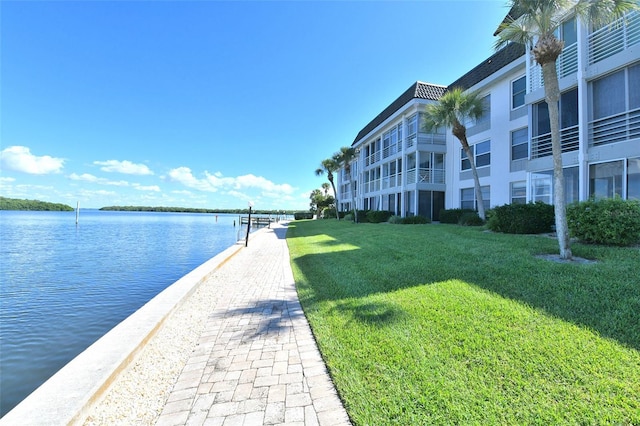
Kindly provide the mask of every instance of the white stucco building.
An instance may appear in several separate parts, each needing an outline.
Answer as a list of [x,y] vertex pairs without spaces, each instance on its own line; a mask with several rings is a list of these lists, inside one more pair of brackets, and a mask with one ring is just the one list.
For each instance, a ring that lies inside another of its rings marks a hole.
[[[604,197],[619,196],[626,199],[640,199],[640,13],[635,11],[611,26],[592,31],[574,17],[568,16],[557,33],[566,45],[558,61],[559,82],[561,91],[560,120],[567,201],[585,200],[591,196]],[[441,129],[432,134],[422,133],[420,116],[426,104],[437,100],[446,90],[445,86],[416,82],[362,129],[351,145],[358,150],[358,158],[352,166],[352,176],[346,176],[343,170],[338,173],[340,210],[349,210],[354,199],[357,208],[367,210],[388,210],[401,216],[422,215],[438,221],[440,208],[475,208],[475,189],[469,165],[458,141],[448,129]],[[478,91],[485,100],[488,112],[475,123],[467,123],[467,135],[475,157],[486,208],[511,203],[537,201],[552,202],[553,187],[549,121],[540,69],[523,45],[512,44],[499,51],[448,86]]]

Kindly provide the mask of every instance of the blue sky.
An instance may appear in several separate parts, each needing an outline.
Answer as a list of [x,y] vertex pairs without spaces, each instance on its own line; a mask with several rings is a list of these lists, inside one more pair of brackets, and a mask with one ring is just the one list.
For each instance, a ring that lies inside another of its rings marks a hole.
[[308,209],[310,192],[326,180],[313,174],[321,160],[353,142],[357,132],[417,80],[447,85],[493,54],[493,33],[507,12],[506,1],[256,1],[5,1],[0,2],[0,97],[0,196],[35,199],[91,208],[114,205],[172,206],[212,208],[245,208],[250,200],[257,209]]

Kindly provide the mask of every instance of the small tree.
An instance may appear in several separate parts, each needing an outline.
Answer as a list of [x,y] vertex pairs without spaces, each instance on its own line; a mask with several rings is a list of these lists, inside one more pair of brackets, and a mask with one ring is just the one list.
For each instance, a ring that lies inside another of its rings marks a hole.
[[341,147],[338,153],[334,154],[333,158],[340,166],[344,168],[345,174],[348,178],[350,182],[352,199],[352,208],[354,212],[355,223],[358,223],[358,214],[357,209],[355,203],[356,189],[355,184],[356,181],[354,176],[352,176],[352,165],[353,161],[357,158],[357,149],[350,147]]
[[334,154],[334,157],[326,159],[321,162],[321,167],[315,170],[315,175],[319,176],[326,173],[327,179],[330,183],[334,193],[335,200],[336,216],[337,220],[339,220],[338,203],[338,194],[335,187],[334,180],[334,173],[340,169],[340,163],[336,160]]
[[474,120],[480,118],[485,110],[484,104],[482,99],[477,92],[464,92],[460,87],[454,87],[442,96],[437,103],[427,105],[423,128],[428,131],[433,131],[438,128],[445,127],[452,127],[452,133],[460,142],[470,164],[474,180],[478,214],[481,219],[485,221],[485,212],[481,189],[474,156],[469,145],[466,135],[466,128],[463,123],[470,119]]

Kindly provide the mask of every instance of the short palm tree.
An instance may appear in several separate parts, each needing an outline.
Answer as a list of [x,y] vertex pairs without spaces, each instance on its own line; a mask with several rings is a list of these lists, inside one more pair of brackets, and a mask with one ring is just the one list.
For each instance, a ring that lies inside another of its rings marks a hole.
[[315,175],[319,176],[326,173],[327,179],[330,183],[334,193],[335,201],[336,216],[339,221],[338,202],[338,194],[335,187],[334,180],[334,173],[340,169],[340,165],[334,157],[326,159],[321,162],[321,167],[315,170]]
[[354,218],[356,223],[358,223],[358,219],[357,210],[355,202],[356,189],[355,186],[355,178],[352,174],[352,164],[355,160],[357,156],[357,149],[350,147],[341,147],[339,152],[334,154],[333,158],[345,171],[345,175],[349,177],[351,189],[352,201],[352,208],[354,212]]
[[430,131],[443,127],[452,127],[452,133],[460,142],[470,164],[474,180],[475,192],[479,217],[485,220],[485,212],[481,189],[474,156],[469,145],[466,135],[466,127],[464,124],[469,118],[474,120],[480,118],[485,111],[485,107],[483,101],[478,92],[466,92],[462,89],[458,87],[447,90],[437,103],[430,104],[426,106],[426,113],[422,125],[425,130]]
[[560,134],[558,105],[560,94],[556,62],[564,47],[564,42],[556,37],[556,33],[562,22],[563,17],[575,15],[588,24],[595,27],[609,23],[630,11],[640,9],[637,0],[511,0],[509,4],[511,12],[499,29],[496,49],[512,42],[520,43],[531,47],[531,54],[542,69],[544,83],[545,99],[548,106],[551,132],[551,140],[554,170],[554,201],[555,221],[561,259],[572,259],[567,220]]

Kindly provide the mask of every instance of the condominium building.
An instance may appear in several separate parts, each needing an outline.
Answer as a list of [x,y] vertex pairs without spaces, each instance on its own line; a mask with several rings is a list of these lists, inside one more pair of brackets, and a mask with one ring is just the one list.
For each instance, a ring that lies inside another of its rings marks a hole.
[[[560,90],[560,123],[566,198],[568,202],[596,197],[619,196],[626,199],[640,199],[640,13],[634,11],[610,26],[593,30],[573,16],[567,16],[556,35],[564,41],[565,47],[557,62]],[[447,87],[420,82],[415,83],[361,130],[351,145],[359,152],[348,177],[342,169],[338,174],[340,210],[349,210],[353,204],[360,210],[387,210],[402,216],[422,215],[438,221],[441,208],[476,208],[476,196],[469,161],[449,129],[439,129],[431,133],[423,132],[422,119],[426,104],[437,101]],[[550,128],[541,70],[526,47],[511,43],[449,85],[479,92],[485,103],[485,114],[477,120],[466,123],[468,138],[478,171],[485,208],[511,203],[538,201],[552,203],[553,184]]]

